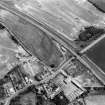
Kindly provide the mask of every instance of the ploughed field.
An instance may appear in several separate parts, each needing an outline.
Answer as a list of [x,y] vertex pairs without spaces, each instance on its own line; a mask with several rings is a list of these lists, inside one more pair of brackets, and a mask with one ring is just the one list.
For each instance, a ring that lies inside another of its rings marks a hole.
[[93,47],[89,50],[86,52],[87,56],[98,66],[102,69],[105,74],[105,38],[103,39]]
[[105,1],[103,0],[88,0],[88,2],[89,2],[94,6],[98,9],[96,10],[100,10],[98,11],[105,13]]

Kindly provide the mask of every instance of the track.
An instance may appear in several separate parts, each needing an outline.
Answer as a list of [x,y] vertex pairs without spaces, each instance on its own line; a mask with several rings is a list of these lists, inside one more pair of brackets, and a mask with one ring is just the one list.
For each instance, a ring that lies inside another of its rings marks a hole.
[[8,5],[0,1],[0,7],[7,10],[12,13],[22,18],[23,18],[35,26],[39,27],[39,28],[48,33],[49,33],[50,37],[51,37],[57,41],[61,44],[63,44],[65,48],[67,48],[76,58],[77,56],[77,60],[78,59],[85,65],[89,68],[90,68],[90,69],[97,77],[98,78],[105,84],[105,78],[103,78],[105,75],[101,72],[99,71],[101,70],[95,69],[94,68],[94,67],[90,65],[90,62],[88,62],[84,59],[83,59],[76,53],[74,48],[73,48],[71,44],[72,44],[69,39],[68,39],[61,34],[63,33],[60,33],[51,28],[45,24],[40,22],[37,20],[36,21],[34,17],[34,19],[31,17],[19,11],[15,8],[11,7]]

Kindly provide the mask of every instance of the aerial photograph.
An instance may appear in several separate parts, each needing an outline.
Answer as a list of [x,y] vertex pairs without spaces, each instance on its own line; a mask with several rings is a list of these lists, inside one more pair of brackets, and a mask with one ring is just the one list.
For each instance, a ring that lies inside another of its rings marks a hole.
[[0,0],[0,105],[105,105],[105,0]]

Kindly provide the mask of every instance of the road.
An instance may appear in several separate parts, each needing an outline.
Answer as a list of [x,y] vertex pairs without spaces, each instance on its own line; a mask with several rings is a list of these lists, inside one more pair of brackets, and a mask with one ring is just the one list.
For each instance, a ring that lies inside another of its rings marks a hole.
[[96,67],[91,66],[89,62],[85,61],[87,60],[80,57],[82,56],[80,56],[76,53],[74,48],[73,48],[71,44],[72,44],[69,39],[68,39],[62,35],[62,33],[56,31],[45,24],[38,21],[27,15],[19,11],[15,8],[13,8],[6,4],[0,1],[0,7],[4,8],[5,9],[18,16],[25,19],[31,23],[32,24],[47,32],[48,34],[49,32],[50,37],[51,37],[56,40],[61,44],[65,46],[64,47],[68,49],[75,57],[78,57],[76,58],[80,60],[80,62],[82,62],[85,66],[86,64],[86,67],[90,68],[90,69],[97,77],[98,78],[105,84],[105,78],[101,78],[105,76],[102,72],[99,72],[101,71],[97,69],[93,69]]

